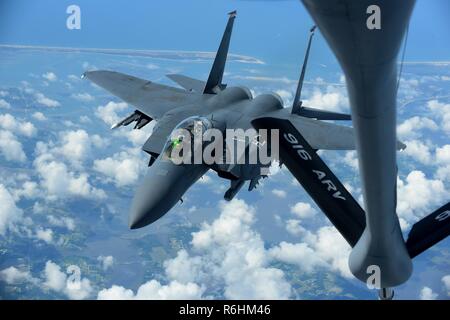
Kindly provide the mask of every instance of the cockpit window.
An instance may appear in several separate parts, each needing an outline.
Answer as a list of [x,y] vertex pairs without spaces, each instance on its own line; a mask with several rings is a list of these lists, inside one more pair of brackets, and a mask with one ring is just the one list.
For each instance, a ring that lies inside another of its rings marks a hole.
[[194,146],[194,137],[198,137],[196,140],[202,141],[202,135],[209,129],[213,128],[211,121],[204,117],[199,117],[197,116],[188,118],[179,123],[174,129],[171,134],[163,149],[163,159],[170,160],[176,164],[185,163],[191,155]]

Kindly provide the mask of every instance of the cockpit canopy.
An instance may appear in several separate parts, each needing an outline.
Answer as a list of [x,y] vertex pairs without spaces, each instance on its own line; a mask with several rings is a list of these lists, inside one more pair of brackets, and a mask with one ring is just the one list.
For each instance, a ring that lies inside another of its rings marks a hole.
[[186,151],[192,151],[193,146],[194,142],[194,136],[201,141],[204,133],[208,130],[213,128],[213,125],[211,121],[205,117],[198,116],[194,116],[186,119],[181,122],[175,127],[165,145],[163,149],[163,153],[164,159],[168,159],[174,161],[174,157],[185,157],[190,155],[185,154]]

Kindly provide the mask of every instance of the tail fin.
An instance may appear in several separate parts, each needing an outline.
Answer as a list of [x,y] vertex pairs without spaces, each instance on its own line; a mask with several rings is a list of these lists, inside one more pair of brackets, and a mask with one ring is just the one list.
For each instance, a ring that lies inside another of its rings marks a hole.
[[214,94],[226,87],[226,85],[222,84],[222,80],[226,62],[228,53],[231,36],[234,22],[237,13],[238,12],[234,11],[229,13],[229,19],[225,30],[218,50],[211,70],[206,84],[203,93],[208,94]]
[[351,115],[310,108],[304,107],[301,100],[301,94],[303,85],[310,52],[312,42],[316,26],[313,26],[310,30],[310,34],[302,68],[294,99],[292,107],[291,113],[299,115],[303,117],[311,118],[315,118],[319,120],[351,120]]

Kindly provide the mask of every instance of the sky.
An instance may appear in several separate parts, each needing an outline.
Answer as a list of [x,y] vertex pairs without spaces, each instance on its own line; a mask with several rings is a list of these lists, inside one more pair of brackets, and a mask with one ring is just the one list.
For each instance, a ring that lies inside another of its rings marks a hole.
[[[281,56],[285,62],[294,65],[299,63],[305,46],[307,34],[312,21],[300,2],[296,0],[276,1],[200,0],[133,1],[132,7],[126,0],[109,1],[105,0],[51,1],[1,0],[0,5],[0,44],[9,44],[82,47],[107,48],[152,49],[215,51],[226,21],[226,12],[238,9],[238,15],[231,47],[231,52],[255,56],[268,62],[279,60]],[[450,2],[446,0],[418,0],[413,14],[406,57],[408,61],[450,60],[450,43],[449,39],[450,21],[447,15],[450,10]],[[81,30],[67,30],[66,25],[66,8],[73,3],[81,8]],[[319,63],[328,63],[333,57],[320,35],[313,48],[314,59]]]

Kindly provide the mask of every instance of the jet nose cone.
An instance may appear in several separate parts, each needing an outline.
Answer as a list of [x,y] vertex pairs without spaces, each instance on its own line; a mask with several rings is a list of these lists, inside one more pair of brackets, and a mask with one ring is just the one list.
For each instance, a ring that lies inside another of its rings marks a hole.
[[141,228],[155,221],[164,215],[170,208],[169,203],[174,201],[176,204],[176,199],[169,199],[168,188],[164,188],[165,181],[152,174],[148,174],[144,179],[143,183],[137,189],[134,197],[132,203],[129,216],[129,229],[136,229]]
[[132,202],[129,218],[129,228],[132,229],[142,228],[156,221],[164,215],[180,200],[183,195],[194,182],[206,172],[208,168],[205,166],[191,166],[175,165],[169,161],[162,161],[158,159],[149,170],[142,183],[137,189]]

